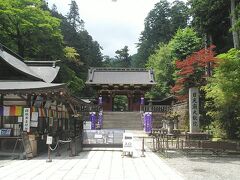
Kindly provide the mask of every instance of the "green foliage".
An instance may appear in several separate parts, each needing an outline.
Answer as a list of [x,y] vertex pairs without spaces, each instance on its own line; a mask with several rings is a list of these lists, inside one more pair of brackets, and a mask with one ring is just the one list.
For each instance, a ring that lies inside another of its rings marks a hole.
[[114,97],[114,101],[113,110],[116,111],[127,111],[128,109],[128,100],[127,96],[122,95],[118,95]]
[[128,46],[123,46],[125,47],[121,49],[116,51],[115,54],[117,55],[113,58],[108,57],[110,56],[104,56],[103,59],[104,57],[103,64],[101,64],[105,67],[112,67],[123,68],[123,67],[127,68],[132,67],[132,56],[129,55],[129,51]]
[[29,58],[34,58],[44,60],[55,59],[59,57],[62,53],[62,37],[60,29],[60,20],[51,16],[50,12],[42,9],[43,5],[44,5],[42,0],[5,0],[0,2],[0,18],[1,22],[0,29],[0,41],[12,49],[17,50],[19,55]]
[[199,49],[201,45],[201,39],[197,37],[197,34],[190,28],[186,28],[184,29],[179,29],[175,35],[168,44],[160,44],[158,49],[155,52],[155,53],[150,56],[146,65],[149,68],[153,68],[155,75],[155,79],[157,83],[157,84],[148,95],[151,97],[159,97],[163,98],[169,96],[171,93],[171,87],[174,86],[174,80],[176,71],[175,66],[175,60],[178,59],[183,59],[187,56],[191,54],[195,51]]
[[184,29],[179,29],[171,40],[170,43],[171,49],[172,47],[172,52],[176,60],[182,60],[184,59],[189,55],[190,55],[194,52],[200,49],[202,43],[201,38],[199,38],[196,32],[191,28],[188,27]]
[[67,16],[68,21],[75,30],[76,31],[83,30],[84,28],[84,22],[81,18],[80,20],[79,10],[78,6],[75,0],[71,0],[70,9],[70,10]]
[[216,45],[217,49],[216,50],[218,53],[225,52],[231,48],[232,46],[233,48],[232,40],[232,36],[229,30],[231,28],[230,15],[230,0],[229,1],[223,0],[188,0],[188,2],[191,7],[190,11],[193,18],[192,22],[192,26],[204,37],[206,36],[206,39],[208,39],[208,44],[212,44]]
[[123,49],[119,50],[118,49],[115,53],[117,54],[116,59],[116,61],[120,62],[118,63],[120,66],[121,67],[130,67],[131,63],[131,57],[130,57],[128,52],[129,52],[128,46],[125,46]]
[[138,67],[144,67],[146,62],[148,58],[158,47],[159,43],[168,43],[177,30],[179,28],[183,28],[187,26],[187,22],[189,17],[188,14],[188,8],[183,2],[177,1],[170,5],[167,1],[168,0],[160,0],[155,6],[149,13],[145,20],[144,26],[144,30],[141,34],[140,38],[139,39],[138,50],[135,61],[134,62],[137,66]]
[[152,68],[154,71],[155,75],[155,79],[157,83],[157,84],[152,90],[149,94],[150,97],[159,97],[163,98],[169,96],[170,94],[170,87],[173,86],[174,82],[173,78],[174,68],[172,52],[170,47],[169,46],[169,45],[164,44],[160,44],[159,47],[159,49],[155,51],[155,53],[150,56],[146,65],[148,69],[149,68]]
[[219,138],[223,139],[228,137],[227,136],[225,129],[222,127],[222,123],[219,121],[218,120],[211,122],[211,124],[209,126],[209,130],[211,135],[215,138]]
[[[68,46],[64,49],[65,55],[64,60],[64,64],[70,68],[71,70],[75,72],[76,76],[80,78],[83,82],[86,81],[87,77],[88,68],[91,67],[95,67],[102,66],[102,62],[103,58],[101,52],[101,48],[97,41],[94,41],[87,31],[82,28],[77,27],[77,30],[71,23],[69,19],[54,11],[52,15],[62,20],[61,23],[61,30],[63,34],[64,40],[65,45]],[[92,91],[91,91],[85,87],[83,88],[81,92],[82,97],[83,96],[91,96],[93,95]],[[78,94],[79,96],[80,94],[80,89]],[[68,80],[71,81],[71,78]],[[71,8],[70,6],[70,10],[71,12]],[[69,86],[72,87],[74,86]]]
[[206,106],[209,110],[209,114],[213,119],[215,121],[220,121],[221,125],[226,131],[228,137],[231,138],[236,138],[236,137],[240,138],[240,115],[239,117],[240,111],[240,90],[239,92],[240,84],[240,51],[235,49],[231,49],[228,53],[225,53],[218,56],[220,60],[214,74],[212,78],[209,79],[209,84],[203,89],[206,91],[206,95],[209,100],[206,104]]
[[81,61],[80,60],[80,56],[77,52],[75,48],[71,47],[68,47],[68,46],[64,48],[64,54],[68,61],[73,62],[77,65],[80,66],[78,65],[82,65]]
[[80,92],[81,94],[81,90],[85,87],[84,82],[81,78],[77,76],[75,72],[66,65],[64,64],[62,64],[61,67],[59,74],[59,77],[63,83],[66,83],[72,94],[79,95]]

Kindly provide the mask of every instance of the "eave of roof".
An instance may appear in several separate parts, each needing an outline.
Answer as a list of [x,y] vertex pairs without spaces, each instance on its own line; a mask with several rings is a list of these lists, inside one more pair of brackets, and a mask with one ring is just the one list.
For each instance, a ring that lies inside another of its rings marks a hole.
[[30,66],[28,67],[32,70],[41,77],[42,77],[42,79],[46,82],[51,83],[49,82],[53,82],[57,75],[60,69],[60,67],[58,66],[54,67],[42,66]]
[[27,93],[43,93],[51,91],[51,92],[66,91],[67,91],[66,85],[64,84],[60,84],[48,83],[40,81],[4,81],[0,81],[0,93],[18,93],[22,92]]
[[141,69],[137,68],[91,68],[90,70],[89,68],[88,79],[85,84],[94,85],[153,85],[155,84],[153,72],[152,70]]
[[34,79],[35,80],[43,80],[42,78],[35,73],[22,61],[6,51],[2,48],[0,48],[0,58],[7,63],[12,67],[18,71]]

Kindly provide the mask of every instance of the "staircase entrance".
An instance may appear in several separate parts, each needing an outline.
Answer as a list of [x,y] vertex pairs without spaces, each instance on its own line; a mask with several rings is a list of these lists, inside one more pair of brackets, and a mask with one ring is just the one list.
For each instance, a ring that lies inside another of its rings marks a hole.
[[84,130],[83,139],[83,143],[84,147],[122,147],[122,142],[123,134],[126,130],[130,130],[139,131],[143,130],[143,124],[141,118],[141,113],[139,112],[103,112],[103,122],[102,129],[90,130]]
[[[86,130],[84,136],[84,142],[88,145],[114,145],[115,143],[119,143],[116,139],[122,139],[123,132],[126,130],[143,130],[143,123],[142,116],[140,112],[144,105],[144,96],[146,91],[150,90],[155,83],[154,78],[153,71],[151,70],[136,68],[90,68],[88,72],[88,79],[86,83],[94,89],[96,90],[98,97],[98,104],[100,108],[100,112],[96,112],[96,117],[92,116],[93,123],[95,123],[94,117],[96,119],[98,125],[96,129]],[[122,140],[120,142],[122,144]]]
[[136,112],[103,112],[103,119],[104,117],[103,125],[103,129],[115,129],[132,130],[143,130],[143,125],[141,117],[141,113],[138,111],[134,111]]

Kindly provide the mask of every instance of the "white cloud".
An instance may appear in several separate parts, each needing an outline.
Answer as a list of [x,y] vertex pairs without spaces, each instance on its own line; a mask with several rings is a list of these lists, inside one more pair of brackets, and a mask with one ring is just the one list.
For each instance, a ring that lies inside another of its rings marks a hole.
[[[130,54],[136,53],[136,45],[141,32],[144,28],[144,20],[149,12],[159,0],[118,0],[115,2],[111,0],[75,0],[78,4],[80,16],[85,22],[85,27],[94,40],[98,41],[103,48],[102,52],[104,55],[115,56],[115,51],[122,48],[126,45],[130,48]],[[69,5],[72,0],[48,0],[50,8],[54,2],[57,5],[58,11],[65,15],[66,15],[69,10]]]

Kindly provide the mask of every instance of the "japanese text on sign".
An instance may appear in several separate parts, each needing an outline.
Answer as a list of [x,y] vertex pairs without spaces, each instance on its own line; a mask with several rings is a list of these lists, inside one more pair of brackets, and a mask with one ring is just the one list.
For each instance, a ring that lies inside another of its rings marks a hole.
[[199,92],[197,88],[190,88],[189,91],[189,114],[190,122],[189,120],[190,124],[190,132],[198,132],[199,130]]
[[23,131],[31,132],[30,131],[30,122],[31,118],[29,117],[31,117],[30,112],[30,108],[24,108],[23,115]]

